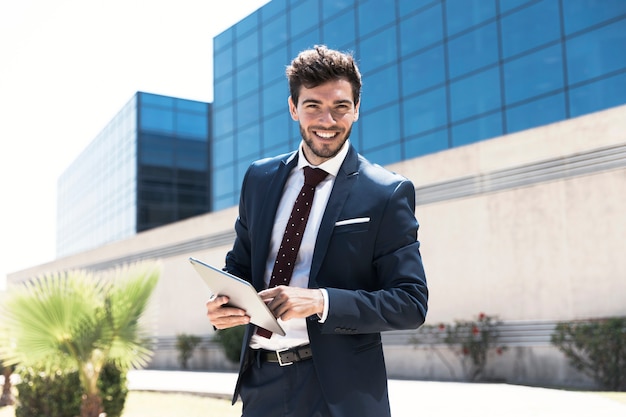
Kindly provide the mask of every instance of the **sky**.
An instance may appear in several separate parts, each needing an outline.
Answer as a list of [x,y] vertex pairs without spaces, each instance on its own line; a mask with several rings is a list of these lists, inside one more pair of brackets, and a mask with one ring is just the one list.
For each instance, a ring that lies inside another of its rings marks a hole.
[[56,218],[56,190],[58,178],[137,91],[141,91],[203,101],[213,101],[212,38],[264,5],[267,0],[0,0],[0,291],[4,288],[7,274],[55,260]]

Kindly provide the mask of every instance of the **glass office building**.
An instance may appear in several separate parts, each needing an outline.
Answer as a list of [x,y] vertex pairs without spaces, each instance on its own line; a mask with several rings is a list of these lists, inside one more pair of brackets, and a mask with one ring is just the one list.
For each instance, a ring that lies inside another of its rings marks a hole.
[[292,121],[287,110],[288,89],[284,74],[285,67],[299,51],[317,44],[354,52],[364,79],[360,119],[355,125],[351,139],[357,150],[373,161],[384,165],[578,116],[626,103],[626,0],[273,0],[214,38],[214,85],[212,155],[213,209],[220,209],[237,204],[243,174],[251,161],[295,149],[300,140],[297,123]]
[[139,232],[210,211],[209,150],[209,125],[210,105],[206,103],[138,92],[122,109],[63,174],[58,181],[57,240],[57,257],[64,256],[90,249],[131,236]]

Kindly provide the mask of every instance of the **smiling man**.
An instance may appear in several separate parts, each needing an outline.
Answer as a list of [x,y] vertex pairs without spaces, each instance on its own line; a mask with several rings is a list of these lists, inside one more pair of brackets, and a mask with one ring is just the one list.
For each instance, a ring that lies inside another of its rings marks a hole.
[[236,240],[226,257],[225,270],[252,283],[286,331],[283,337],[250,324],[246,311],[228,306],[228,297],[221,295],[207,302],[207,317],[218,330],[246,324],[239,375],[233,399],[243,398],[243,417],[273,416],[318,417],[368,416],[383,417],[390,415],[386,372],[381,340],[381,331],[418,328],[424,322],[427,310],[428,291],[417,238],[419,226],[414,214],[415,202],[414,186],[409,180],[369,162],[358,153],[349,141],[352,125],[359,117],[361,75],[351,55],[319,46],[299,53],[286,70],[290,91],[288,102],[291,118],[299,123],[302,141],[297,151],[258,161],[250,166],[243,181],[238,216],[235,226]]

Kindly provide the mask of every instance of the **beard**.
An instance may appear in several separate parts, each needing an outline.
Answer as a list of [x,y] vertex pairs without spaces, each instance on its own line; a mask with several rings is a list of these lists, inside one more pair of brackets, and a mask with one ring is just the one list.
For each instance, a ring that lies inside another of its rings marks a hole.
[[[320,146],[316,146],[315,141],[307,133],[300,124],[300,133],[302,138],[306,145],[315,156],[326,159],[330,159],[337,155],[341,150],[346,141],[349,139],[351,133],[352,127],[348,129],[343,138],[341,138],[338,142],[334,142],[331,144],[323,144]],[[328,130],[326,129],[319,129],[322,130]]]

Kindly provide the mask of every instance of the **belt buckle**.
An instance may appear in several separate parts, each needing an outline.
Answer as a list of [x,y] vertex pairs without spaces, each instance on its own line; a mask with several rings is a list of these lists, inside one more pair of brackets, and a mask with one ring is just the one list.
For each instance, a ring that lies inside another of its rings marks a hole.
[[289,362],[283,362],[280,354],[283,352],[290,350],[289,348],[285,348],[283,349],[277,350],[275,351],[278,359],[278,362],[281,367],[291,365],[294,363],[293,361]]

